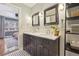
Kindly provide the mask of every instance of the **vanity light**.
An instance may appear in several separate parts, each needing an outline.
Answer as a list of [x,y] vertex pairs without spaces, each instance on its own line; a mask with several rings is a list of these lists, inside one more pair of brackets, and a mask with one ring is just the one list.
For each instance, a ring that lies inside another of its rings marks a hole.
[[41,12],[40,11],[39,16],[41,16]]
[[40,12],[39,15],[41,18],[43,16],[43,12]]
[[60,11],[64,10],[64,4],[59,4],[59,10],[62,10]]

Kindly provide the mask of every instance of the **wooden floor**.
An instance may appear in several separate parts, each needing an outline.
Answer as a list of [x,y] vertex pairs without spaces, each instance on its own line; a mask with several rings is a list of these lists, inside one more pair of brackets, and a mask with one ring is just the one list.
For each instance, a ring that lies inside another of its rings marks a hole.
[[5,46],[4,47],[5,44],[3,39],[0,39],[0,56],[4,54]]

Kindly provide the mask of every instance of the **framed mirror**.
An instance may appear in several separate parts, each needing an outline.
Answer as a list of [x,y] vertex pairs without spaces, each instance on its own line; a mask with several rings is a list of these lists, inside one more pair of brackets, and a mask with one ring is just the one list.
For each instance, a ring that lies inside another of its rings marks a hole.
[[49,25],[54,24],[58,24],[58,4],[57,4],[53,6],[44,10],[44,25]]
[[32,15],[32,26],[39,26],[40,25],[39,20],[39,12]]

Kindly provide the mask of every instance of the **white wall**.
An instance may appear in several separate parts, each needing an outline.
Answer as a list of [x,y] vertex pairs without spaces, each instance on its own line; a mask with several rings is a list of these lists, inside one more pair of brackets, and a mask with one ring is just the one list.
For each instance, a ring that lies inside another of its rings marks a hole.
[[3,16],[13,18],[17,19],[18,18],[14,15],[19,12],[18,11],[17,9],[13,9],[13,8],[5,4],[0,4],[0,15]]
[[32,7],[32,14],[34,14],[34,13],[43,11],[48,8],[56,4],[57,3],[37,3],[36,5]]
[[[19,20],[19,32],[20,30],[19,35],[19,48],[21,49],[22,48],[23,50],[23,33],[26,32],[27,28],[28,29],[27,25],[28,27],[28,22],[26,22],[31,19],[31,10],[31,9],[21,4],[16,4],[14,5],[20,7]],[[30,18],[30,19],[29,19],[29,18]]]
[[[59,22],[60,34],[61,34],[60,39],[60,55],[63,56],[64,54],[64,38],[65,34],[64,36],[65,32],[65,4],[61,4],[59,4],[59,8],[58,7],[59,13]],[[59,9],[62,7],[60,6],[63,5],[64,6],[63,10]]]

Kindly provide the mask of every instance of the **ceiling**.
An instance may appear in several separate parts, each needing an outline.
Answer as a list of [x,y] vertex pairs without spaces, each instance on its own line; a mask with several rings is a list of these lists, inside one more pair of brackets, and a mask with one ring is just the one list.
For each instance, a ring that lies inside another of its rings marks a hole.
[[37,4],[35,3],[24,3],[24,5],[26,5],[31,8],[35,5]]

